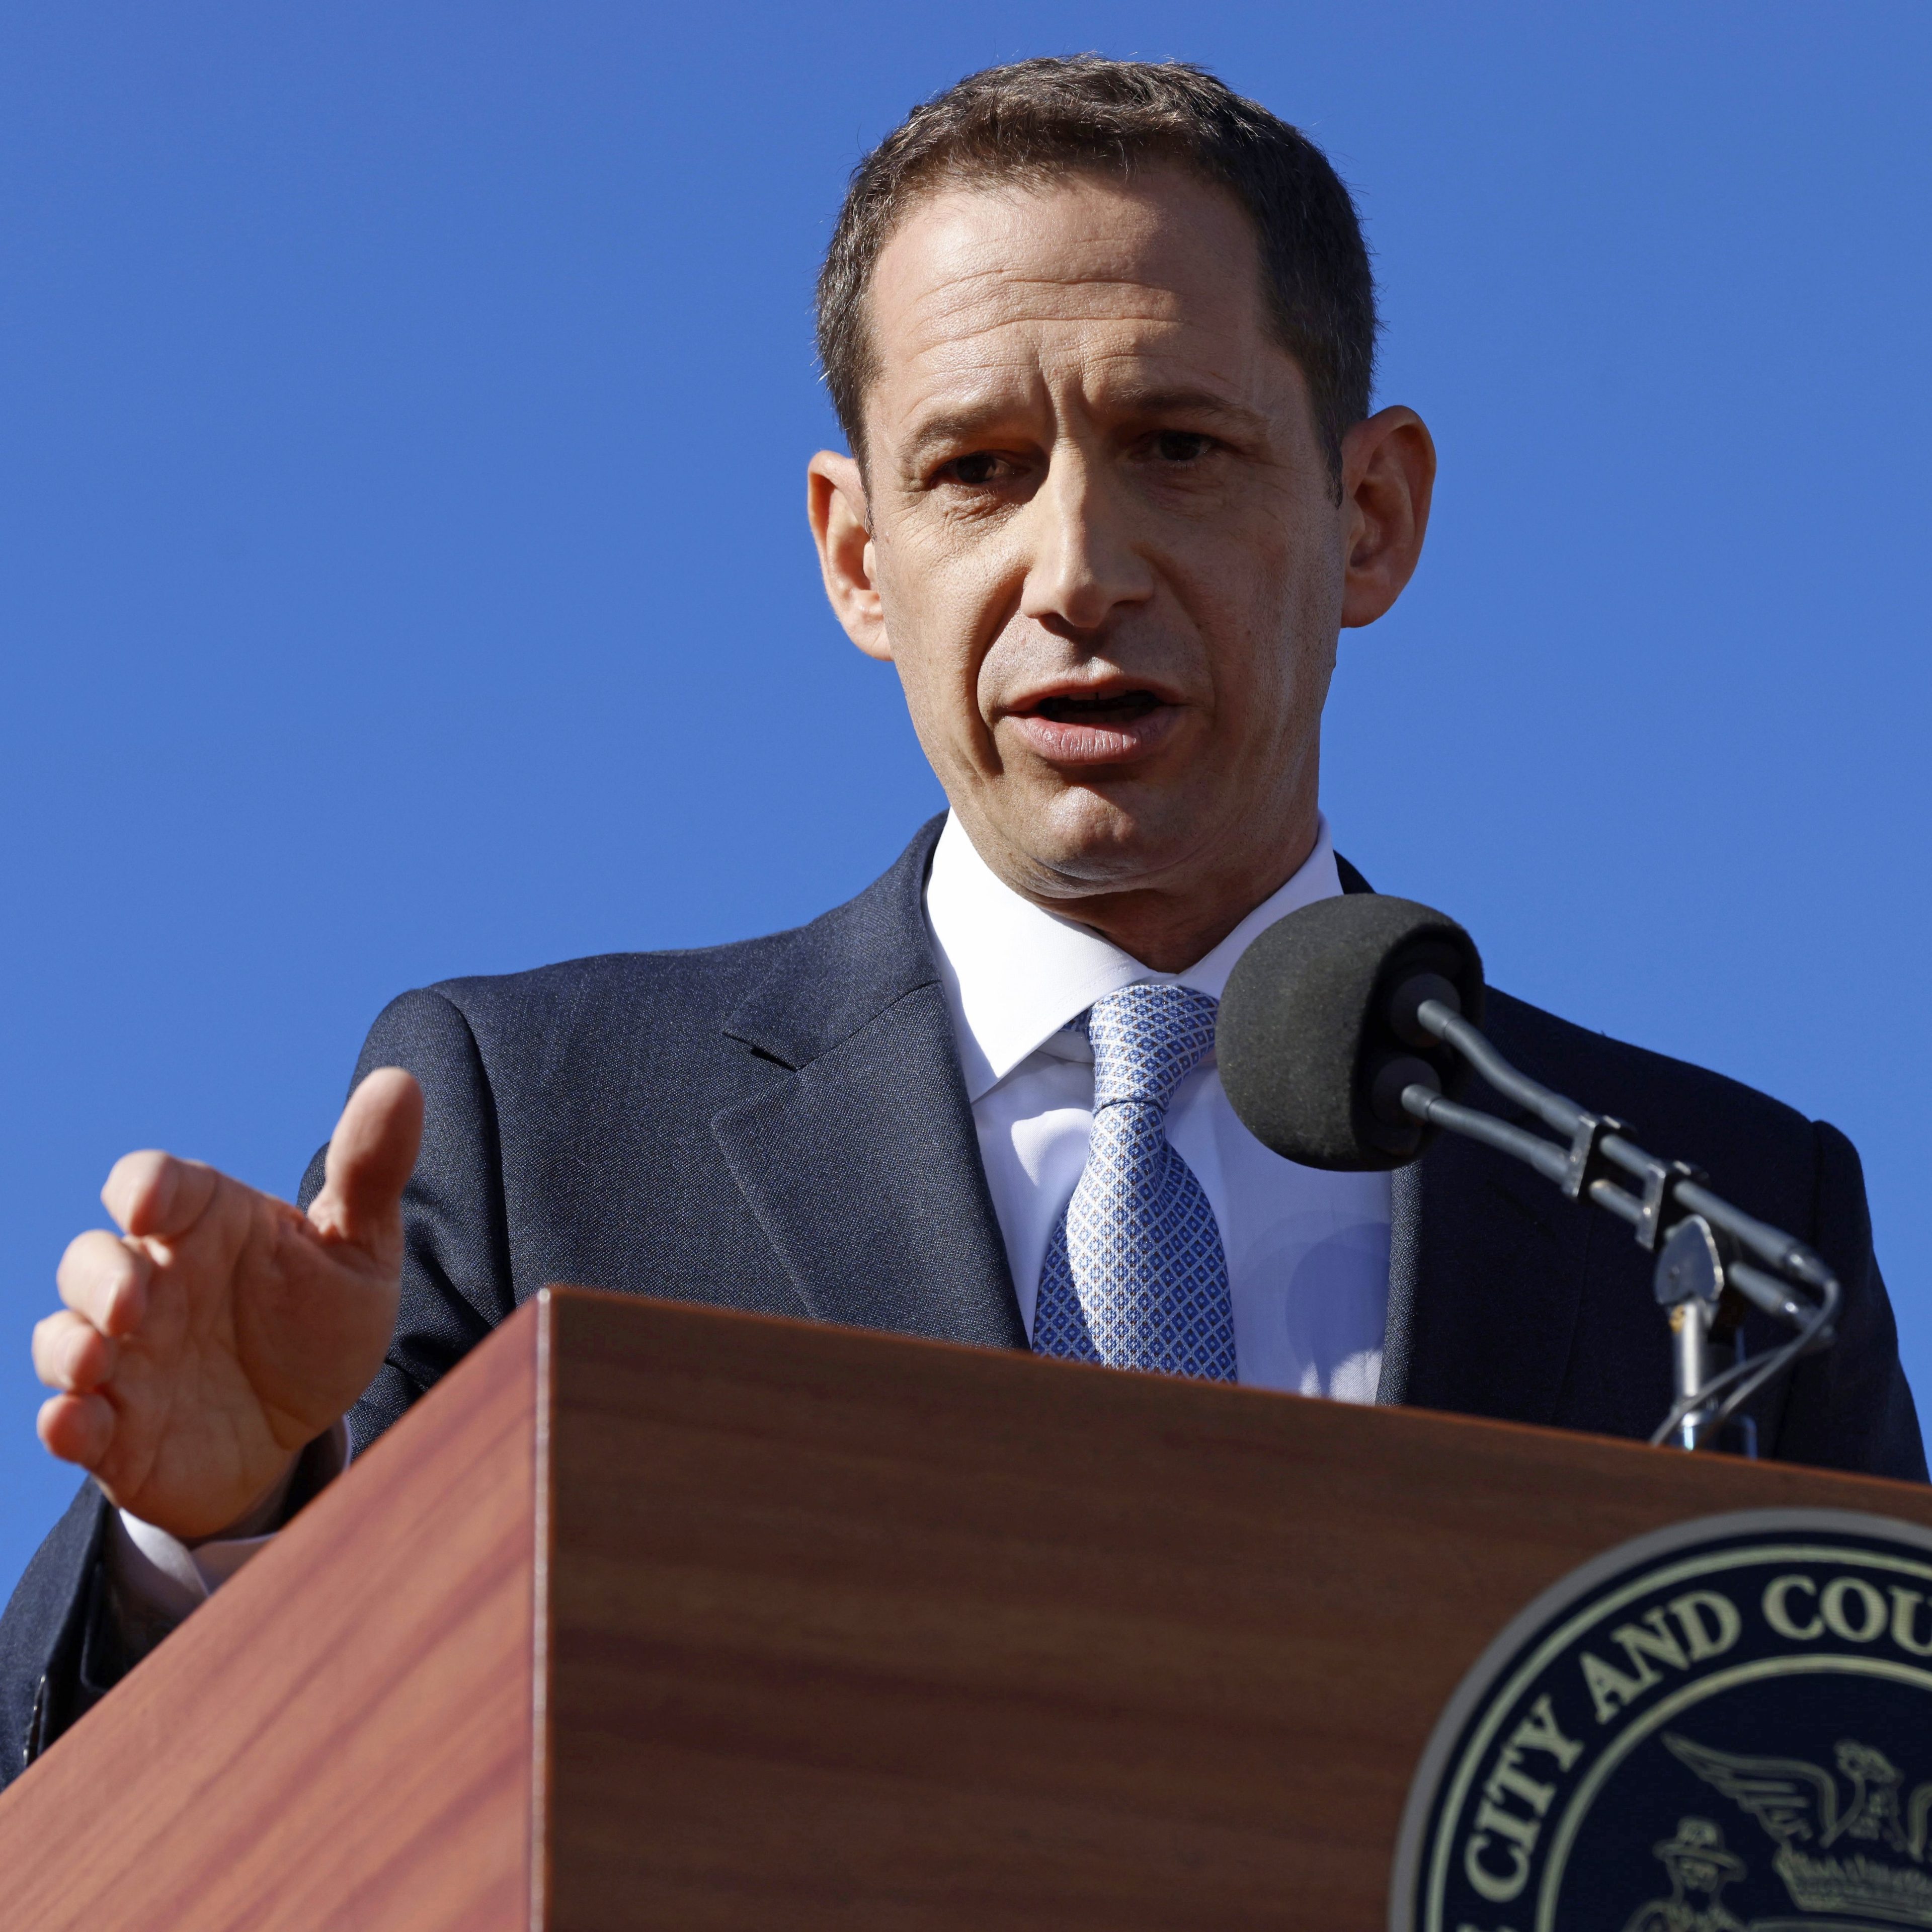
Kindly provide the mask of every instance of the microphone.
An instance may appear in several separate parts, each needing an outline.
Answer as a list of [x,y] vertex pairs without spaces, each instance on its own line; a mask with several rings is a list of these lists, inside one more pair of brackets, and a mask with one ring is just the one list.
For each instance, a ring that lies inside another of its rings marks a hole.
[[1400,1096],[1408,1086],[1424,1084],[1444,1094],[1460,1090],[1463,1067],[1451,1046],[1423,1030],[1416,1016],[1428,999],[1480,1024],[1484,986],[1482,962],[1468,934],[1448,917],[1415,902],[1359,893],[1314,902],[1269,927],[1245,951],[1229,976],[1219,1009],[1216,1047],[1223,1088],[1239,1118],[1273,1152],[1301,1165],[1331,1171],[1391,1170],[1418,1157],[1438,1130],[1404,1109]]
[[[1474,1139],[1533,1166],[1574,1200],[1594,1204],[1630,1224],[1639,1246],[1654,1256],[1654,1294],[1671,1320],[1677,1401],[1651,1440],[1708,1447],[1748,1398],[1802,1355],[1831,1345],[1840,1286],[1820,1258],[1793,1238],[1730,1206],[1686,1163],[1662,1162],[1630,1141],[1625,1124],[1544,1088],[1514,1067],[1480,1030],[1484,994],[1481,960],[1468,933],[1444,915],[1411,901],[1356,893],[1316,902],[1276,922],[1253,942],[1230,973],[1218,1012],[1216,1047],[1222,1085],[1239,1119],[1271,1151],[1301,1165],[1333,1171],[1391,1170],[1416,1160],[1441,1131]],[[1468,1072],[1564,1138],[1556,1142],[1456,1100]],[[1746,1302],[1799,1330],[1792,1341],[1745,1360],[1738,1326]]]

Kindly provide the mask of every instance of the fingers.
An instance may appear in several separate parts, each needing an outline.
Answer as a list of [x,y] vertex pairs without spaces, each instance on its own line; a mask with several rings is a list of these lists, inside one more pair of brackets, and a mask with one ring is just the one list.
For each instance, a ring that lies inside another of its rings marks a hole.
[[145,1313],[152,1264],[148,1257],[103,1229],[78,1236],[64,1254],[56,1277],[65,1308],[36,1324],[32,1348],[34,1367],[40,1380],[59,1392],[41,1406],[37,1425],[40,1439],[54,1456],[92,1470],[107,1456],[116,1432],[116,1412],[100,1390],[114,1374],[120,1349],[116,1337],[134,1332]]
[[186,1233],[208,1206],[220,1184],[220,1174],[204,1163],[182,1160],[160,1151],[146,1150],[126,1155],[116,1163],[102,1191],[101,1201],[126,1234],[166,1239]]
[[107,1336],[124,1336],[136,1330],[145,1315],[153,1263],[147,1256],[104,1230],[91,1230],[70,1243],[57,1270],[57,1283],[63,1304]]
[[86,1393],[98,1388],[112,1376],[118,1351],[116,1342],[80,1315],[64,1310],[43,1318],[34,1330],[32,1353],[35,1372],[41,1382],[52,1388],[68,1393]]
[[55,1456],[91,1470],[105,1458],[113,1442],[116,1419],[112,1408],[104,1398],[97,1394],[54,1396],[42,1405],[37,1419],[37,1430],[45,1447]]
[[356,1243],[392,1231],[398,1222],[400,1196],[416,1164],[424,1118],[422,1090],[412,1076],[398,1068],[383,1068],[371,1072],[355,1090],[340,1120],[327,1155],[325,1188],[309,1210],[311,1222],[325,1232]]

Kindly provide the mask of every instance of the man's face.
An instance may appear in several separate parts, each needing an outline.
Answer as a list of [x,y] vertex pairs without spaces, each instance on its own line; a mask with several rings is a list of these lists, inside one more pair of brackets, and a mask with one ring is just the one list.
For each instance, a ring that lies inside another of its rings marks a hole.
[[1228,196],[1178,171],[1160,168],[1126,182],[1082,174],[1042,186],[947,189],[919,203],[880,254],[870,300],[878,375],[867,398],[866,469],[830,455],[814,462],[814,513],[834,603],[860,647],[897,664],[919,739],[976,847],[1011,885],[1048,904],[1136,892],[1198,892],[1209,875],[1293,869],[1313,835],[1319,724],[1340,625],[1381,614],[1348,609],[1352,548],[1362,540],[1363,510],[1346,488],[1339,503],[1299,368],[1268,333],[1254,232]]

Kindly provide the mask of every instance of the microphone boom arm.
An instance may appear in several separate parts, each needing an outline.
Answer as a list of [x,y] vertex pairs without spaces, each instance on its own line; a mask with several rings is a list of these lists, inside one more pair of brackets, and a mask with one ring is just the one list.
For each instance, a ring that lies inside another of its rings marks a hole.
[[[1658,1160],[1629,1140],[1624,1123],[1588,1111],[1522,1075],[1441,994],[1454,990],[1432,974],[1397,992],[1393,1004],[1406,1027],[1450,1047],[1493,1089],[1535,1116],[1568,1143],[1553,1142],[1444,1097],[1426,1061],[1397,1062],[1403,1074],[1418,1073],[1393,1095],[1403,1113],[1437,1129],[1482,1142],[1528,1164],[1576,1201],[1588,1200],[1630,1224],[1639,1246],[1656,1256],[1655,1292],[1672,1323],[1676,1396],[1671,1410],[1651,1439],[1656,1444],[1675,1438],[1688,1450],[1711,1442],[1750,1398],[1803,1355],[1830,1346],[1842,1292],[1820,1258],[1792,1236],[1745,1214],[1709,1190],[1695,1168]],[[1738,1297],[1798,1330],[1791,1342],[1719,1369],[1712,1344],[1734,1336]],[[1816,1294],[1816,1300],[1792,1292],[1793,1285]]]

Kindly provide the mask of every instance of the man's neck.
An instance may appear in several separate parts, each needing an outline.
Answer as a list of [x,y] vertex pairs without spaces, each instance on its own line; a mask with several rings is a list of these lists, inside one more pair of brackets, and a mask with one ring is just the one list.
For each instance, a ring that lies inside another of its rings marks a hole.
[[1273,895],[1304,862],[1309,854],[1305,849],[1265,884],[1208,909],[1154,892],[1129,892],[1081,900],[1057,907],[1040,901],[1062,916],[1075,917],[1136,959],[1159,973],[1178,974],[1192,967],[1226,938],[1250,912]]
[[[1083,924],[1142,964],[1166,974],[1184,973],[1213,950],[1256,908],[1276,892],[1306,862],[1316,843],[1318,820],[1311,811],[1306,824],[1265,859],[1252,860],[1206,878],[1195,876],[1183,886],[1162,884],[1061,897],[1030,889],[1028,883],[1009,878],[1004,881],[1021,896],[1055,916]],[[987,860],[997,874],[1003,869]]]

